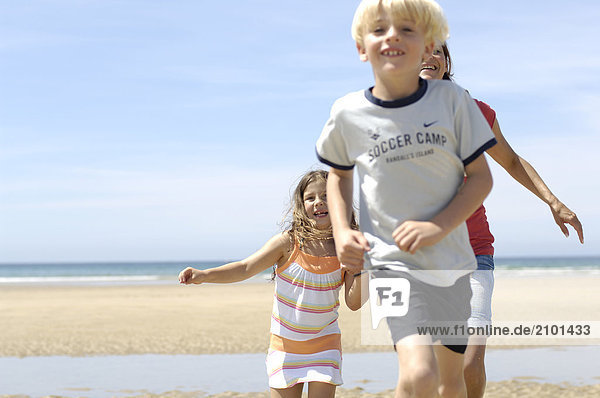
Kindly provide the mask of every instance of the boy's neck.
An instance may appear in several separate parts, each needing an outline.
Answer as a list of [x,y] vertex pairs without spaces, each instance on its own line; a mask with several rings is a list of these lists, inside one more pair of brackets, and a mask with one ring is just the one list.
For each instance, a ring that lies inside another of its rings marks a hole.
[[398,99],[407,97],[415,93],[419,88],[419,82],[420,80],[418,74],[414,78],[406,79],[397,78],[395,79],[383,79],[376,77],[374,86],[371,93],[377,98],[386,101],[393,101]]

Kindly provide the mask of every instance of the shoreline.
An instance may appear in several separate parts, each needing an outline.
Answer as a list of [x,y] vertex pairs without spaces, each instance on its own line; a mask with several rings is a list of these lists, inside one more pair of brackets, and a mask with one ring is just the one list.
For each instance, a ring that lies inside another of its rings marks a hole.
[[[155,285],[31,286],[3,286],[0,290],[0,324],[7,326],[0,328],[0,359],[33,360],[45,357],[63,356],[72,364],[98,356],[118,356],[128,362],[134,355],[186,355],[254,353],[259,359],[253,367],[259,372],[258,381],[264,377],[263,358],[268,346],[268,334],[273,296],[273,285],[267,282],[222,285],[181,286],[175,283]],[[540,278],[507,277],[499,275],[496,280],[493,302],[494,320],[501,321],[549,320],[573,321],[600,320],[600,288],[600,277]],[[581,386],[575,377],[553,384],[536,378],[544,373],[526,372],[508,375],[508,380],[496,380],[494,366],[502,364],[500,358],[507,357],[502,369],[511,367],[510,363],[532,363],[539,372],[543,372],[541,364],[562,366],[563,360],[542,358],[543,345],[539,351],[531,351],[524,345],[519,345],[515,351],[508,346],[490,346],[488,353],[489,384],[486,398],[511,396],[528,397],[591,397],[600,395],[600,380]],[[352,355],[394,355],[390,344],[379,346],[361,346],[361,313],[347,309],[342,299],[339,320],[345,357],[344,370],[351,373]],[[386,387],[371,394],[362,385],[340,390],[338,397],[387,397]],[[174,397],[210,396],[175,386],[179,392],[167,393],[159,388],[153,391],[142,392],[137,396]],[[594,367],[593,360],[573,361],[568,368],[583,372]],[[55,369],[54,380],[65,382],[77,371]],[[237,394],[218,393],[212,397],[259,396],[255,393],[249,394],[242,384]],[[95,390],[108,388],[108,380],[101,380],[96,384],[81,385],[77,388]],[[56,396],[93,396],[87,391],[59,391]],[[46,374],[55,367],[51,364],[39,369],[37,374]],[[133,396],[116,388],[110,396]],[[530,356],[510,362],[520,352]],[[197,378],[197,365],[189,379]],[[258,390],[266,391],[266,380]],[[206,370],[215,367],[205,363]]]
[[[264,364],[265,353],[254,354],[180,355],[132,355],[128,356],[0,358],[0,369],[11,369],[11,378],[0,382],[2,393],[26,395],[36,397],[49,396],[76,396],[74,391],[84,391],[87,398],[102,398],[106,396],[154,396],[158,397],[201,396],[227,397],[229,391],[237,391],[236,396],[258,396],[267,389],[267,377]],[[600,346],[594,347],[569,347],[565,349],[542,348],[506,350],[491,350],[488,354],[488,397],[525,396],[558,396],[596,396],[600,389],[600,380],[591,366],[580,370],[577,365],[583,361],[593,364],[600,353]],[[340,387],[337,396],[343,397],[358,396],[386,397],[394,386],[397,373],[395,353],[357,353],[344,355],[344,385]],[[546,363],[543,370],[539,367],[539,363]],[[532,393],[546,393],[548,395],[536,395]],[[493,391],[501,392],[494,396]]]
[[[78,356],[101,355],[249,353],[265,352],[268,346],[273,287],[270,282],[183,286],[175,283],[166,285],[22,286],[6,286],[0,289],[0,324],[8,326],[0,329],[0,357],[20,357],[57,355]],[[544,278],[509,278],[501,276],[496,278],[493,300],[493,320],[499,324],[503,322],[556,321],[600,322],[600,277]],[[346,307],[341,296],[339,314],[343,352],[391,351],[391,346],[385,338],[380,345],[361,345],[361,311],[353,312]],[[569,345],[563,341],[530,340],[513,344],[520,347],[532,345]],[[493,337],[489,341],[489,347],[495,347]]]

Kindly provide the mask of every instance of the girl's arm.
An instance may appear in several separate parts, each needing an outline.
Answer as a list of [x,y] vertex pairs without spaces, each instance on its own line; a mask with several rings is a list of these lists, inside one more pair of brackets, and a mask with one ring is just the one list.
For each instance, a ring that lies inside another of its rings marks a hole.
[[485,157],[481,155],[465,167],[466,180],[462,187],[446,207],[429,221],[405,221],[393,232],[393,238],[400,249],[414,254],[419,248],[432,245],[440,241],[451,231],[467,219],[481,204],[492,188],[492,178]]
[[337,255],[340,262],[344,267],[349,269],[352,274],[362,269],[364,260],[363,256],[364,252],[370,250],[367,240],[361,232],[351,229],[350,223],[352,210],[353,170],[342,170],[331,168],[328,178],[327,187],[328,208],[332,226]]
[[205,270],[200,270],[190,267],[183,270],[179,275],[179,282],[183,284],[222,283],[231,283],[245,280],[263,271],[277,263],[281,265],[288,259],[291,253],[292,243],[290,238],[287,232],[283,232],[270,239],[263,247],[253,254],[243,260],[230,263],[217,267]]
[[348,272],[345,272],[345,300],[346,304],[352,311],[356,311],[361,308],[363,304],[369,299],[368,291],[368,272],[363,272],[359,275]]
[[506,140],[501,131],[497,120],[495,120],[492,128],[498,144],[487,150],[488,154],[510,174],[513,178],[543,201],[549,206],[556,223],[567,238],[570,234],[565,224],[569,224],[574,228],[578,235],[580,242],[584,243],[583,231],[582,226],[575,213],[562,203],[550,190],[536,171],[527,161],[519,156],[512,148]]

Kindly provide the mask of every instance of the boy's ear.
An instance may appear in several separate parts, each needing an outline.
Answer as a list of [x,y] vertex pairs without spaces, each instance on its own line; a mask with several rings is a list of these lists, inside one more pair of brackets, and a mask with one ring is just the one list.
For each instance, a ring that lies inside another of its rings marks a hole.
[[366,62],[368,61],[368,57],[366,53],[366,51],[357,41],[356,46],[357,50],[359,54],[359,57],[362,62]]

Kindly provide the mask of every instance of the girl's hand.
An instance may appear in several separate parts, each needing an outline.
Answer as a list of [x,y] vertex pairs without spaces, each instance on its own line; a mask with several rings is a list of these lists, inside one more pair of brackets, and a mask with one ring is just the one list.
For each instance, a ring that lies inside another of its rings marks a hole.
[[366,239],[362,233],[358,231],[350,229],[346,229],[336,234],[334,238],[335,242],[337,255],[340,262],[343,266],[353,273],[359,272],[363,268],[364,258],[364,253],[370,250],[370,247]]
[[202,271],[189,267],[180,272],[178,279],[180,283],[188,285],[189,284],[202,284]]
[[399,248],[403,251],[413,254],[421,247],[433,245],[441,240],[447,233],[438,225],[430,221],[404,221],[393,233],[393,238]]

